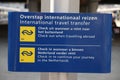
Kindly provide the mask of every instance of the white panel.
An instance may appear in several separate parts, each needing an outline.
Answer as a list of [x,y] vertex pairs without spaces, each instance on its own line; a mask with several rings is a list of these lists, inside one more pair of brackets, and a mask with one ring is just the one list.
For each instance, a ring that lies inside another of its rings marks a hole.
[[59,80],[59,73],[49,73],[49,79],[46,80]]
[[50,0],[41,0],[41,12],[50,12]]
[[54,4],[55,0],[50,0],[50,12],[54,12]]
[[69,0],[69,12],[74,13],[79,13],[80,4],[80,0]]
[[57,12],[69,12],[69,0],[55,0],[55,1],[54,5],[55,3],[54,11]]
[[[54,0],[54,1],[54,5],[53,4],[51,8],[54,6],[54,8],[53,8],[55,13],[56,12],[79,12],[79,0]],[[53,13],[53,10],[51,9],[50,8],[50,1],[53,1],[53,0],[41,0],[41,12],[50,12],[50,10],[52,10]]]

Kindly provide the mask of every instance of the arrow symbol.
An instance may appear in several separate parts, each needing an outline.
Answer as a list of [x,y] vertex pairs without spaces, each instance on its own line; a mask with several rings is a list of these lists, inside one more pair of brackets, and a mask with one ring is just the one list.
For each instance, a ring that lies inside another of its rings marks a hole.
[[29,30],[23,30],[22,33],[23,35],[27,34],[28,35],[32,35],[33,33],[33,31],[31,30],[27,31]]
[[33,53],[31,51],[27,52],[29,51],[24,51],[21,53],[24,57],[25,55],[28,56],[32,56]]

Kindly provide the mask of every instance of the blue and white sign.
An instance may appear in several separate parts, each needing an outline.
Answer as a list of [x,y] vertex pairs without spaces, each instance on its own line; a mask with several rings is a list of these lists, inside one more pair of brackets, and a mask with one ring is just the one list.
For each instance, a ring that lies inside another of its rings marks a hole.
[[110,72],[111,60],[111,20],[112,18],[110,14],[88,14],[68,13],[38,13],[18,12],[10,12],[9,15],[9,62],[8,69],[9,71],[28,72],[74,72],[95,73],[108,73]]

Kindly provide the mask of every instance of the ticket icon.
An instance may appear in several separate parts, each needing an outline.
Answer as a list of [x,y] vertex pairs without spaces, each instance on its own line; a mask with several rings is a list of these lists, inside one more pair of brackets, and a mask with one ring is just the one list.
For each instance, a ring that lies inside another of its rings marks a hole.
[[22,63],[34,63],[35,61],[35,48],[26,47],[22,47],[20,48],[20,52],[19,57],[20,55],[19,62]]
[[35,35],[36,31],[35,30],[35,26],[20,26],[20,42],[35,42]]

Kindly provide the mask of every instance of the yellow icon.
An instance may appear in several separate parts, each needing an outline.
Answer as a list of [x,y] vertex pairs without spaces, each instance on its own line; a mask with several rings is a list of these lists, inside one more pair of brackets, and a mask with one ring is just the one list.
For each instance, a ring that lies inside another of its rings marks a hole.
[[33,26],[20,26],[20,42],[35,42],[35,27]]
[[35,61],[35,48],[26,47],[22,47],[21,46],[20,51],[19,57],[20,56],[19,62],[22,63],[34,63]]

